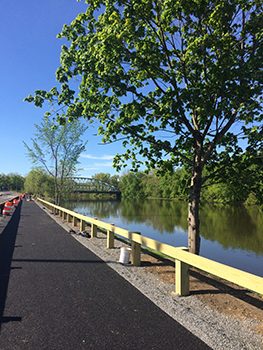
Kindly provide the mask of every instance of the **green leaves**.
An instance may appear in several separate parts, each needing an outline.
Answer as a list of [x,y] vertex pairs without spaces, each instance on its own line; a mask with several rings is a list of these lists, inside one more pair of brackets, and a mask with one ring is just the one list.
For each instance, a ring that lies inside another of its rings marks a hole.
[[[246,125],[244,136],[252,143],[255,123],[262,122],[263,51],[262,44],[262,1],[225,0],[219,1],[181,1],[165,0],[161,2],[153,2],[149,0],[132,1],[128,2],[123,0],[114,1],[87,0],[87,11],[81,14],[69,25],[65,25],[58,37],[67,39],[70,44],[62,46],[61,64],[56,73],[57,79],[61,86],[61,91],[52,90],[48,93],[40,90],[35,92],[35,96],[28,96],[25,101],[34,102],[36,106],[42,106],[47,99],[65,108],[65,117],[59,116],[60,123],[64,119],[73,120],[82,116],[88,120],[97,120],[101,122],[98,132],[106,143],[125,137],[124,146],[133,153],[126,152],[122,155],[125,163],[127,158],[135,160],[137,153],[145,158],[145,165],[150,168],[157,166],[171,168],[179,163],[193,165],[199,153],[202,168],[208,162],[223,161],[229,152],[234,154],[240,153],[239,138],[234,136],[242,132],[241,126]],[[71,81],[75,78],[79,79],[78,92],[71,89]],[[121,154],[115,163],[119,170]]]

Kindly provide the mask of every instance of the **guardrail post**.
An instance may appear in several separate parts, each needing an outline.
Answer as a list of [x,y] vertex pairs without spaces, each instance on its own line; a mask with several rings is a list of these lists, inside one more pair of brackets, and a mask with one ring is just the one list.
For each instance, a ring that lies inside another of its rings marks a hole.
[[180,295],[181,296],[185,296],[189,295],[189,265],[179,260],[176,260],[175,269],[175,293]]
[[62,215],[62,219],[65,220],[66,220],[66,214],[63,210]]
[[77,226],[77,223],[78,221],[76,216],[73,216],[73,222],[72,223],[73,227]]
[[67,212],[67,223],[70,223],[71,221],[70,213],[69,215]]
[[[140,266],[141,264],[141,244],[133,241],[132,239],[131,249],[132,248],[131,264],[135,266]],[[133,232],[140,235],[142,234],[139,232]]]
[[[91,236],[92,238],[97,237],[97,225],[93,223],[91,225]],[[96,216],[94,219],[97,220]]]
[[85,220],[82,220],[81,218],[80,223],[80,230],[81,232],[85,231],[85,228],[86,224]]
[[[112,249],[110,248],[114,248],[114,232],[110,230],[107,230],[107,248]],[[114,226],[114,224],[112,223],[109,225]]]

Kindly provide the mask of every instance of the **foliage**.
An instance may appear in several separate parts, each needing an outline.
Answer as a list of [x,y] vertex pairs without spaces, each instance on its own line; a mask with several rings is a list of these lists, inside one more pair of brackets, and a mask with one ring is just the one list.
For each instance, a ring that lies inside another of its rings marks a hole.
[[99,173],[94,175],[93,174],[92,178],[111,184],[119,188],[120,182],[120,180],[119,175],[114,175],[112,176],[108,173]]
[[162,175],[158,174],[158,171],[154,171],[147,175],[145,173],[142,179],[143,192],[145,195],[145,197],[152,198],[169,198],[174,199],[187,200],[189,196],[189,185],[191,174],[186,168],[178,169],[172,173]]
[[120,187],[122,194],[123,197],[130,198],[141,198],[145,197],[145,194],[143,190],[142,181],[144,175],[142,172],[138,172],[134,173],[135,172],[129,172],[128,174],[124,176],[121,180],[121,187]]
[[24,187],[24,183],[25,179],[20,175],[12,173],[11,173],[7,175],[3,174],[0,174],[0,189],[6,189],[6,190],[22,192]]
[[[181,168],[170,174],[166,174],[162,176],[155,171],[147,175],[141,172],[133,173],[129,173],[122,176],[121,181],[121,189],[123,197],[136,198],[136,197],[145,198],[155,198],[174,199],[188,201],[188,191],[191,174],[188,168]],[[203,187],[201,198],[203,205],[210,203],[255,204],[259,205],[263,203],[263,196],[260,196],[263,189],[263,183],[262,178],[263,174],[262,165],[257,167],[254,163],[244,171],[242,171],[242,163],[240,163],[235,175],[232,168],[232,176],[231,181],[225,182],[223,181]]]
[[55,193],[54,185],[54,181],[53,177],[49,176],[44,170],[40,168],[37,168],[30,171],[25,180],[25,182],[24,186],[25,192],[41,197],[43,196],[51,198],[54,197],[54,191]]
[[[199,252],[199,202],[202,185],[228,167],[235,166],[242,151],[240,138],[247,138],[249,152],[258,152],[262,151],[262,116],[263,48],[262,42],[263,12],[261,0],[210,1],[206,0],[185,1],[119,0],[86,0],[88,7],[86,13],[79,14],[70,26],[65,25],[59,37],[71,42],[69,46],[62,45],[61,64],[56,73],[57,79],[61,84],[61,93],[55,87],[49,92],[37,90],[34,97],[30,95],[26,100],[40,107],[47,98],[52,103],[56,100],[60,106],[65,106],[66,116],[70,121],[81,116],[91,121],[97,119],[102,123],[98,130],[104,142],[112,142],[121,138],[127,150],[124,154],[117,154],[114,160],[115,167],[119,169],[131,159],[133,169],[137,171],[142,163],[150,170],[158,167],[162,172],[171,171],[178,165],[191,166],[191,178],[188,219],[189,227],[189,247],[191,252]],[[81,78],[78,97],[70,87],[70,79],[77,76]],[[206,167],[207,177],[202,176]],[[225,177],[227,172],[221,172]]]
[[[238,157],[240,161],[228,168],[224,169],[225,176],[223,178],[219,177],[215,177],[214,181],[211,184],[208,180],[205,186],[203,186],[202,196],[201,197],[204,202],[213,202],[228,203],[226,202],[235,203],[255,204],[259,205],[263,204],[263,167],[262,158],[252,152],[245,152],[242,156]],[[204,174],[206,174],[206,170],[205,168]]]
[[80,139],[87,128],[79,122],[77,121],[68,122],[63,125],[56,126],[55,127],[50,117],[45,117],[40,125],[35,125],[37,132],[32,140],[33,144],[31,149],[24,141],[24,144],[28,151],[27,155],[31,159],[32,163],[37,165],[53,178],[54,182],[54,203],[59,205],[64,184],[64,180],[69,176],[71,176],[77,171],[76,167],[80,153],[84,151],[87,141],[84,144]]
[[190,172],[183,168],[178,170],[171,174],[160,175],[157,171],[154,171],[149,174],[146,174],[142,172],[129,172],[123,175],[121,178],[120,188],[122,193],[122,197],[127,198],[162,198],[171,199],[188,200],[188,192],[190,177]]

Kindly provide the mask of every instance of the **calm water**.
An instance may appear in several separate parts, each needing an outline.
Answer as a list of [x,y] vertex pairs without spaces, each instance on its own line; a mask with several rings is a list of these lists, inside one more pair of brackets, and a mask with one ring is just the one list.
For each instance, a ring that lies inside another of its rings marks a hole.
[[[200,255],[263,277],[263,214],[256,208],[246,208],[242,206],[207,206],[202,208],[200,216],[201,222],[200,226],[201,240],[201,246]],[[132,231],[138,231],[143,235],[164,243],[176,246],[188,246],[187,225],[187,204],[175,201],[155,200],[133,200],[132,199],[119,201],[70,201],[61,205],[67,208],[90,217],[96,217],[104,222],[113,223],[117,226]]]

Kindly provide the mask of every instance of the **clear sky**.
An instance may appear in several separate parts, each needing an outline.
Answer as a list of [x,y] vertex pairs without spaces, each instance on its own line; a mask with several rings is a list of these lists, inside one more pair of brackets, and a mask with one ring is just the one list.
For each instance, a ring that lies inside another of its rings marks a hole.
[[[24,98],[38,89],[48,90],[56,85],[55,72],[60,64],[60,56],[62,40],[56,38],[57,34],[62,30],[63,24],[70,24],[78,14],[85,11],[87,6],[84,1],[67,0],[0,0],[0,45],[1,49],[0,60],[0,174],[17,173],[24,176],[31,170],[32,164],[26,156],[26,149],[23,144],[24,140],[30,147],[32,144],[31,139],[36,131],[34,124],[39,124],[46,110],[34,107],[33,103],[23,102]],[[123,146],[119,143],[108,145],[98,145],[101,138],[93,136],[97,129],[89,128],[84,137],[89,140],[85,152],[80,159],[79,167],[85,169],[78,174],[89,177],[100,172],[116,174],[112,166],[112,158]]]

